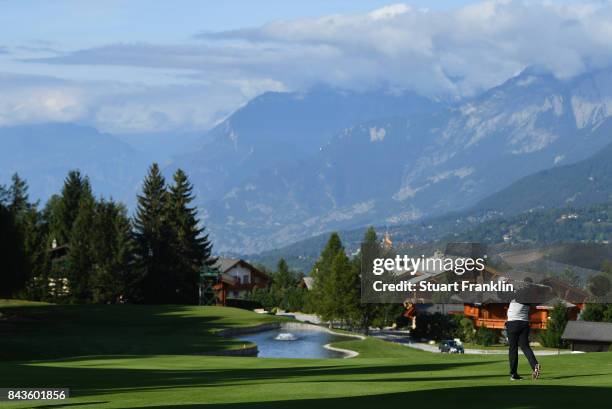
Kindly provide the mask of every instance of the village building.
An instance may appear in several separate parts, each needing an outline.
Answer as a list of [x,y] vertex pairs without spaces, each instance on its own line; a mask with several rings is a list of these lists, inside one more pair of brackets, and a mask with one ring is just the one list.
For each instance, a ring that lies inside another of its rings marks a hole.
[[[538,284],[549,288],[554,297],[549,299],[545,302],[541,302],[531,308],[530,313],[530,328],[538,330],[543,330],[547,328],[550,313],[558,303],[562,303],[566,307],[569,320],[577,320],[580,313],[584,308],[585,302],[588,298],[588,293],[565,282],[555,277],[549,277],[541,280]],[[490,303],[466,303],[464,307],[464,315],[472,319],[476,327],[483,327],[494,329],[504,329],[505,322],[507,318],[508,303],[492,302]],[[485,270],[493,276],[498,276],[501,274],[488,266]]]
[[[492,292],[463,293],[459,295],[448,295],[442,298],[438,293],[420,291],[418,299],[406,300],[417,304],[417,311],[431,313],[437,312],[449,314],[462,314],[473,321],[475,327],[483,327],[496,330],[504,330],[507,317],[507,312],[510,300],[501,298],[498,293]],[[545,288],[549,295],[547,300],[533,305],[530,311],[530,327],[535,330],[543,330],[547,328],[550,313],[560,301],[566,306],[569,320],[576,320],[584,307],[588,295],[585,291],[572,286],[557,278],[548,277],[540,280],[535,286]],[[426,280],[432,283],[446,283],[458,278],[450,271],[428,271],[422,270],[415,273],[408,281],[416,283]],[[504,274],[488,265],[481,271],[462,275],[460,279],[468,279],[472,282],[486,282],[500,280],[505,280]],[[520,272],[512,272],[519,280],[522,276]],[[403,314],[407,317],[410,313]]]
[[265,288],[271,283],[271,278],[266,274],[249,263],[241,259],[223,258],[219,258],[216,264],[211,267],[219,272],[217,282],[213,287],[216,296],[217,304],[223,305],[227,304],[228,299],[246,299],[249,294],[255,289],[260,288]]
[[570,321],[567,324],[562,337],[565,340],[570,342],[572,351],[593,352],[609,352],[612,345],[612,323],[600,322],[576,321]]
[[[509,304],[501,303],[477,304],[469,304],[465,303],[463,312],[466,317],[471,318],[474,323],[475,327],[483,327],[491,329],[504,329],[507,318],[507,312]],[[530,309],[529,318],[530,329],[543,330],[547,328],[550,313],[555,306],[555,303],[547,303],[544,305],[535,305]],[[567,308],[569,320],[576,320],[582,308],[582,305],[577,305],[567,302],[562,301]]]

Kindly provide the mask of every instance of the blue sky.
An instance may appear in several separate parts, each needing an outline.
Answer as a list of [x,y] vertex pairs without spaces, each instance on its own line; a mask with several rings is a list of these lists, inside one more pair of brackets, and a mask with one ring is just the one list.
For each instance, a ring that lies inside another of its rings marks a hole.
[[576,2],[513,0],[487,1],[412,1],[401,3],[374,0],[264,1],[110,1],[96,2],[70,1],[0,1],[2,35],[0,41],[0,126],[50,121],[86,123],[105,131],[120,133],[207,129],[253,97],[265,91],[301,91],[320,83],[343,88],[360,89],[384,86],[395,90],[410,89],[432,97],[463,97],[502,82],[528,65],[540,65],[560,77],[571,77],[590,69],[609,65],[612,60],[609,44],[612,39],[612,10],[608,1]]
[[[88,46],[118,41],[149,41],[162,42],[187,40],[195,33],[201,31],[220,31],[261,25],[273,20],[312,17],[334,14],[362,13],[393,3],[387,0],[320,0],[298,1],[276,0],[232,0],[216,1],[196,0],[160,1],[132,0],[128,1],[108,0],[95,2],[73,1],[48,1],[21,0],[17,1],[3,1],[0,23],[3,28],[3,41],[13,46],[42,41],[56,42],[69,46]],[[471,2],[464,0],[430,1],[420,0],[408,2],[414,6],[439,10],[455,8]]]

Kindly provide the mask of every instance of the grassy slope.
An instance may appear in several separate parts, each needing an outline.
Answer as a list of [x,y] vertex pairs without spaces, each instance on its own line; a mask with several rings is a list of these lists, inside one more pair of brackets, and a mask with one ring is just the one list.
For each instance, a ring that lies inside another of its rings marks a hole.
[[[210,405],[227,408],[242,407],[265,408],[379,407],[528,408],[605,408],[612,399],[612,353],[541,357],[545,376],[537,382],[527,381],[512,383],[508,382],[506,358],[502,356],[439,355],[420,351],[374,339],[362,341],[343,341],[338,346],[358,350],[361,355],[354,359],[301,360],[297,359],[269,359],[168,355],[120,357],[105,356],[33,362],[0,362],[0,386],[70,386],[74,398],[70,398],[69,407],[107,407],[112,408],[151,407],[185,409]],[[204,308],[198,315],[212,316],[216,319],[204,321],[207,328],[217,322],[227,325],[243,325],[260,316],[241,311]],[[0,404],[0,408],[29,407],[33,404]],[[39,406],[60,407],[58,402],[43,402]],[[176,338],[175,347],[181,344],[182,334],[174,332]],[[191,341],[186,341],[186,352],[192,347]],[[521,358],[520,368],[526,368],[526,362]],[[86,312],[88,307],[72,307]],[[6,342],[0,339],[0,347]],[[169,313],[176,313],[171,307]]]
[[177,306],[97,305],[53,305],[37,303],[9,302],[0,300],[0,346],[0,360],[37,359],[73,356],[118,354],[193,354],[226,349],[241,348],[245,342],[227,339],[214,335],[215,331],[223,328],[254,325],[279,320],[277,317],[257,314],[234,308]]

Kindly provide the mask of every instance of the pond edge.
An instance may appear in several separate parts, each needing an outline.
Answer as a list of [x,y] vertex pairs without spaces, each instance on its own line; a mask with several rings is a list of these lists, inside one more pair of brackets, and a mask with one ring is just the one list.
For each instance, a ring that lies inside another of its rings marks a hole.
[[[240,327],[228,328],[217,331],[217,334],[225,337],[232,337],[238,335],[261,332],[282,328],[292,329],[313,330],[330,333],[330,334],[363,340],[367,337],[357,334],[341,333],[325,327],[313,324],[296,322],[274,322],[245,327]],[[257,344],[246,348],[232,350],[212,351],[205,355],[228,356],[257,356],[258,352]],[[354,358],[360,354],[355,351],[343,348],[334,347],[331,342],[322,346],[326,349],[344,354],[343,358]]]

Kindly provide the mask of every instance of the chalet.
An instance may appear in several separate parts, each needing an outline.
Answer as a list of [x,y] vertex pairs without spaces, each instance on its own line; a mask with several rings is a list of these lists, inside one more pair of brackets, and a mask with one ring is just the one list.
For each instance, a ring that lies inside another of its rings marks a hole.
[[216,294],[216,298],[221,305],[225,305],[228,298],[237,299],[245,299],[250,292],[257,288],[264,288],[268,286],[271,280],[269,276],[247,262],[241,259],[219,258],[217,263],[212,267],[218,271],[219,275],[217,283],[212,287]]
[[[472,319],[474,323],[475,327],[484,327],[492,329],[504,329],[507,316],[507,312],[509,304],[504,303],[470,304],[465,303],[464,306],[464,315]],[[554,308],[556,303],[547,303],[544,305],[537,305],[530,308],[529,319],[530,328],[539,330],[546,329],[550,311]],[[576,320],[583,305],[575,305],[565,301],[564,303],[568,311],[568,319],[572,320]]]
[[[419,311],[453,313],[460,313],[454,308],[446,308],[446,305],[455,307],[460,302],[463,306],[462,314],[471,319],[476,327],[483,327],[498,330],[504,329],[507,316],[507,311],[510,299],[506,295],[494,292],[480,292],[472,293],[464,292],[459,295],[450,295],[446,299],[442,299],[434,293],[420,292],[418,299],[406,300],[414,303],[425,304],[418,309]],[[540,303],[531,308],[530,315],[530,328],[538,330],[546,329],[550,312],[558,302],[564,303],[568,311],[569,320],[576,320],[583,307],[588,295],[585,291],[574,287],[556,278],[544,278],[536,284],[528,284],[538,296],[533,298],[540,299]],[[480,272],[467,273],[459,277],[448,271],[418,271],[409,281],[417,283],[423,280],[442,283],[460,279],[467,279],[473,282],[483,282],[505,280],[504,274],[488,265]],[[513,271],[514,278],[523,278],[521,272]],[[435,301],[446,304],[440,309],[441,304],[431,303]],[[405,316],[410,315],[406,311]]]
[[[576,320],[584,307],[584,303],[588,296],[584,291],[573,287],[562,281],[555,278],[547,278],[540,281],[536,286],[546,288],[546,292],[541,294],[542,301],[530,308],[529,319],[530,328],[537,330],[543,330],[547,328],[550,313],[559,302],[565,305],[570,320]],[[479,303],[464,303],[464,315],[472,319],[476,327],[484,327],[492,329],[504,329],[507,318],[508,300],[501,300],[495,295],[491,295],[488,299],[484,299]],[[485,272],[487,279],[500,277],[500,273],[487,265]]]
[[569,321],[566,326],[562,338],[570,342],[572,351],[595,352],[609,352],[612,345],[612,323],[580,321]]

